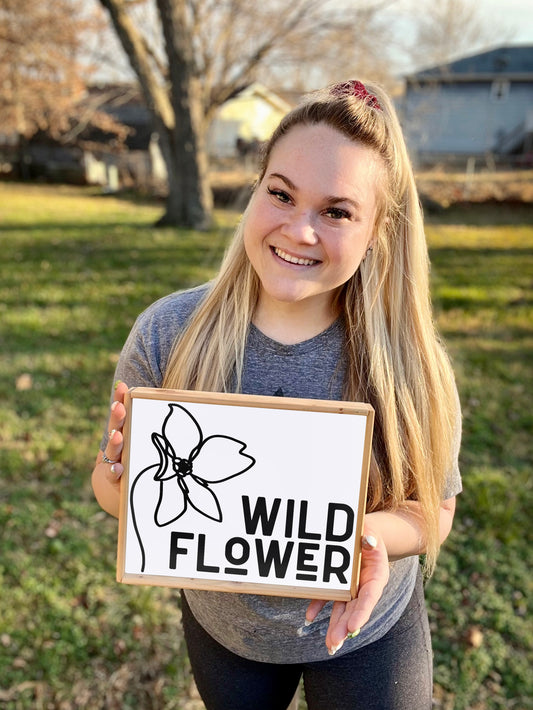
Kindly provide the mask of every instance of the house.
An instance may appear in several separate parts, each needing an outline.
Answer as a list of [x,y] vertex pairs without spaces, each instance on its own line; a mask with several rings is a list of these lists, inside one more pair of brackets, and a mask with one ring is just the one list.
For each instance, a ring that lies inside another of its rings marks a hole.
[[402,114],[405,135],[412,154],[419,163],[429,163],[451,157],[462,158],[490,157],[494,160],[503,160],[520,164],[533,163],[533,45],[525,46],[516,45],[502,47],[457,60],[445,66],[429,68],[406,77]]
[[130,125],[117,119],[110,108],[128,106],[132,100],[132,87],[124,86],[91,87],[79,102],[76,120],[72,119],[69,129],[57,136],[46,130],[39,130],[25,140],[14,132],[10,134],[0,133],[0,161],[1,171],[12,177],[78,184],[100,185],[110,190],[118,189],[124,169],[123,163],[139,153],[144,156],[148,148],[152,131],[148,129],[142,132],[148,112],[141,107],[141,117],[136,107],[132,117],[126,112]]
[[270,135],[281,119],[291,108],[290,104],[284,99],[259,83],[255,82],[235,94],[218,109],[208,134],[208,151],[211,158],[229,158],[242,156],[249,152],[253,153],[257,146],[268,139]]
[[[126,127],[128,132],[123,144],[123,149],[115,153],[113,163],[118,174],[120,185],[128,187],[133,186],[148,190],[163,190],[166,183],[166,167],[158,143],[157,135],[154,131],[151,115],[136,83],[95,86],[90,88],[89,94],[98,105],[99,110],[111,116],[113,120]],[[92,141],[97,144],[105,144],[110,138],[103,133],[98,134],[92,133]],[[102,159],[96,150],[98,160]]]
[[[104,84],[90,87],[84,100],[83,107],[86,115],[93,115],[96,111],[100,117],[99,125],[88,124],[79,132],[75,131],[73,142],[61,143],[42,133],[36,134],[27,144],[25,161],[26,177],[85,184],[97,184],[111,190],[126,186],[164,192],[166,184],[166,167],[159,146],[151,115],[136,84]],[[266,140],[279,121],[292,108],[287,101],[260,84],[254,83],[236,92],[217,111],[208,134],[208,151],[210,159],[254,159],[259,145]],[[7,145],[7,138],[0,135],[0,172],[13,163],[16,146]],[[120,126],[123,133],[121,141],[116,140],[117,136],[106,126],[105,115],[116,126]]]
[[[253,83],[236,92],[218,109],[208,132],[207,143],[209,159],[254,158],[259,145],[268,138],[279,121],[292,108],[288,102],[259,83]],[[166,182],[166,168],[159,148],[157,135],[153,130],[150,114],[137,87],[133,85],[129,87],[102,87],[101,91],[109,91],[112,98],[100,107],[117,121],[131,129],[125,141],[126,148],[116,160],[122,182],[153,189],[161,188]]]

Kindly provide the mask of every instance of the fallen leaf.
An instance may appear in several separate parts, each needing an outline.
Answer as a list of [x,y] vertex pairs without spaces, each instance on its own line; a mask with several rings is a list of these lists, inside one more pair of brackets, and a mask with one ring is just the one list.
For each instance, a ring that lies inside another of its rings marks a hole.
[[483,642],[483,634],[480,628],[476,626],[473,626],[468,629],[467,634],[467,641],[471,647],[476,648],[480,648]]
[[32,376],[28,373],[23,373],[17,377],[16,382],[16,391],[27,391],[33,389],[33,380]]

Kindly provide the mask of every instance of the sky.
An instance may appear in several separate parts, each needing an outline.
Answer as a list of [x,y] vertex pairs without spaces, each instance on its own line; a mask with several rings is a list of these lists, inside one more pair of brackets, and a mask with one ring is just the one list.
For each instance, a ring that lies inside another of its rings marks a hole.
[[[533,0],[478,0],[474,3],[488,22],[500,27],[507,27],[514,30],[513,43],[533,44]],[[411,0],[396,0],[391,4],[391,8],[406,8]],[[425,2],[436,2],[440,0],[419,0],[419,7],[423,7]]]
[[513,43],[528,44],[533,44],[533,4],[532,0],[480,0],[480,5],[486,8],[484,11],[486,15],[493,18],[496,24],[504,23],[515,29],[515,34],[513,38]]
[[[502,45],[527,44],[533,45],[533,0],[465,0],[473,3],[490,37],[490,41],[482,46],[473,46],[470,55]],[[417,11],[423,13],[425,6],[442,0],[393,0],[389,5],[388,12],[392,22],[396,23],[396,28],[400,37],[409,38],[413,29],[413,12]],[[424,67],[410,65],[408,59],[399,55],[399,75]],[[457,58],[466,54],[461,50]]]
[[[479,47],[472,47],[471,54],[505,44],[529,44],[533,46],[533,0],[466,0],[474,3],[477,9],[480,10],[489,28],[495,26],[495,42],[489,46]],[[400,20],[397,25],[401,37],[404,32],[409,37],[410,21],[413,5],[423,12],[423,8],[426,3],[442,2],[440,0],[393,0],[389,6],[390,10],[389,14],[393,22]],[[397,73],[401,75],[424,67],[417,67],[405,65],[400,60]],[[501,42],[498,41],[498,31],[501,27]],[[109,79],[109,67],[106,67],[105,74]],[[119,71],[120,75],[124,76],[124,69],[122,66]],[[338,0],[340,4],[345,1],[350,3],[354,0]],[[370,6],[377,0],[369,0]],[[127,68],[125,74],[129,74]],[[95,0],[86,0],[92,2]]]

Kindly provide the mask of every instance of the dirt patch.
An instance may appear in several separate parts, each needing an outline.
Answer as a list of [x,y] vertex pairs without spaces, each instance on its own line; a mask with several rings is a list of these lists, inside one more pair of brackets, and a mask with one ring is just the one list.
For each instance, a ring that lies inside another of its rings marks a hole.
[[433,203],[441,207],[448,207],[454,204],[467,202],[472,203],[503,202],[529,204],[533,203],[533,171],[510,171],[506,172],[481,172],[477,174],[460,173],[428,172],[418,173],[416,177],[418,187],[422,200],[426,204]]
[[[475,203],[498,202],[533,204],[533,170],[497,171],[482,171],[478,173],[433,171],[417,172],[416,179],[421,198],[426,207],[431,206],[445,208],[458,203]],[[215,203],[219,206],[243,209],[248,199],[256,176],[252,171],[234,170],[214,171],[210,177],[215,199]]]

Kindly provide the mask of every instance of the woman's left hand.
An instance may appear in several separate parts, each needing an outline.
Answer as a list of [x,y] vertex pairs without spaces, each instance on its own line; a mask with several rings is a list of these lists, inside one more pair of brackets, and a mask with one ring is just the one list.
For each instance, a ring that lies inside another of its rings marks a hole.
[[[371,529],[365,525],[362,548],[362,556],[359,588],[357,597],[349,602],[334,602],[328,630],[326,637],[326,645],[331,656],[340,649],[346,639],[351,635],[357,635],[364,624],[368,621],[373,610],[381,596],[389,578],[389,562],[386,548],[382,538]],[[326,602],[321,600],[312,600],[307,608],[306,617],[307,622],[313,621]]]

